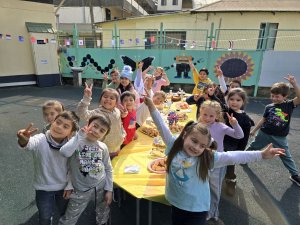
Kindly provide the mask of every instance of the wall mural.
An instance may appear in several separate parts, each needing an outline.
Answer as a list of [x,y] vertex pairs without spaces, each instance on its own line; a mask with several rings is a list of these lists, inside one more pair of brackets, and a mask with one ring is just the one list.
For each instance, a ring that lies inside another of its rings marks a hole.
[[255,65],[253,61],[251,56],[244,52],[229,52],[231,53],[226,53],[219,57],[216,62],[215,64],[214,71],[216,75],[216,66],[220,66],[226,81],[229,82],[232,80],[238,80],[242,82],[243,80],[247,80],[253,75],[254,71],[254,67]]

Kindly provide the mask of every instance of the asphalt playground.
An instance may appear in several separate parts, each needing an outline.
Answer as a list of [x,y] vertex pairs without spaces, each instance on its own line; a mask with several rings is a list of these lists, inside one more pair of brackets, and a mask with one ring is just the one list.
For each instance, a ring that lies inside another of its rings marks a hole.
[[[34,86],[0,88],[0,176],[0,225],[38,225],[38,215],[34,200],[33,177],[33,162],[31,154],[18,149],[16,134],[17,130],[26,127],[31,121],[37,127],[41,129],[43,125],[41,106],[45,100],[56,99],[64,103],[67,110],[75,110],[76,106],[83,94],[83,87],[75,87],[68,85],[56,87],[42,88]],[[229,197],[223,194],[220,204],[220,217],[226,225],[300,225],[300,188],[289,180],[289,174],[279,159],[273,159],[236,167],[238,180],[236,193],[234,197]],[[111,225],[135,225],[136,200],[132,196],[125,194],[120,208],[116,202],[112,204]],[[290,133],[288,137],[290,149],[297,166],[300,167],[300,112],[299,107],[294,110]],[[153,202],[152,225],[170,225],[170,207]],[[258,121],[264,111],[264,106],[270,102],[269,99],[251,98],[246,110],[254,120]],[[82,225],[95,225],[92,201],[77,224]],[[140,211],[140,225],[148,225],[148,204],[147,200],[141,200]],[[101,89],[96,87],[93,92],[93,103],[90,108],[95,108]],[[56,225],[57,217],[54,222]]]

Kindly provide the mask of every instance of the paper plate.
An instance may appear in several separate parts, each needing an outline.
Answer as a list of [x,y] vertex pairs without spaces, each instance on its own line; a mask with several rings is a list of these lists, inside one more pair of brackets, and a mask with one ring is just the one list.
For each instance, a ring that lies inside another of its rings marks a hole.
[[157,171],[152,169],[152,165],[157,161],[162,160],[164,160],[164,158],[158,158],[154,160],[149,163],[147,168],[148,168],[149,171],[153,173],[161,174],[165,174],[166,173],[165,169],[164,171]]

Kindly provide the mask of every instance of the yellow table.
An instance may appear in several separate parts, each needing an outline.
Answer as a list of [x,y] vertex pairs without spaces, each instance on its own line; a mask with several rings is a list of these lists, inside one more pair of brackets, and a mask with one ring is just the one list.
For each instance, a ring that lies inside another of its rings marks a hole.
[[[133,141],[124,147],[121,151],[119,155],[112,160],[112,164],[114,169],[113,175],[114,183],[119,187],[136,198],[136,224],[139,225],[139,209],[140,199],[145,199],[149,200],[148,219],[148,224],[151,225],[151,216],[152,210],[151,203],[152,201],[161,203],[168,204],[164,196],[165,194],[165,174],[160,174],[152,173],[148,171],[147,167],[150,162],[156,158],[154,158],[148,155],[152,147],[153,138],[146,135],[138,131],[138,139]],[[124,168],[131,165],[137,165],[141,168],[138,174],[124,174]],[[195,120],[196,105],[190,106],[191,112],[187,114],[189,119],[186,122],[190,120]]]

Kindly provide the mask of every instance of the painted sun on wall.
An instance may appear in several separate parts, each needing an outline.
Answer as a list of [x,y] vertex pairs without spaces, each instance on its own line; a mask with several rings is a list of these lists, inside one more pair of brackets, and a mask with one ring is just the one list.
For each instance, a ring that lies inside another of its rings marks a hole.
[[241,52],[230,52],[232,53],[227,53],[223,54],[219,59],[218,58],[215,64],[215,75],[216,73],[216,66],[220,66],[224,76],[224,77],[227,83],[233,80],[238,80],[242,82],[244,80],[248,80],[253,74],[255,65],[251,57],[247,53]]

